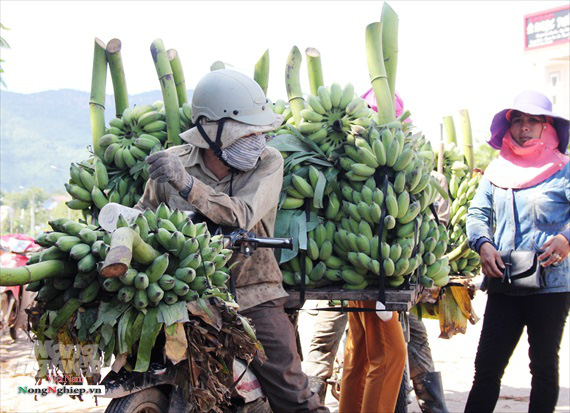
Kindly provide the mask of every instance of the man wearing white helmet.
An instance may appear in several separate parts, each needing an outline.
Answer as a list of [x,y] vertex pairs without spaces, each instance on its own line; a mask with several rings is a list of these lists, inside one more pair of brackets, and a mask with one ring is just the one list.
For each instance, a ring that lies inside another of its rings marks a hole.
[[[283,159],[277,150],[266,146],[265,132],[278,128],[283,121],[282,117],[273,113],[262,90],[254,80],[238,72],[227,70],[217,70],[206,75],[197,84],[192,99],[192,121],[197,126],[179,135],[187,144],[156,153],[148,157],[150,177],[143,196],[136,207],[140,209],[149,208],[155,210],[162,201],[172,208],[199,212],[217,225],[243,228],[259,236],[272,237],[283,176]],[[252,319],[259,339],[264,347],[268,359],[263,365],[255,359],[251,365],[267,396],[273,412],[329,412],[319,403],[318,396],[310,391],[307,376],[302,372],[300,358],[297,352],[294,330],[284,310],[287,294],[282,286],[282,276],[277,262],[271,249],[258,249],[248,258],[239,255],[233,259],[238,263],[232,270],[240,313]]]

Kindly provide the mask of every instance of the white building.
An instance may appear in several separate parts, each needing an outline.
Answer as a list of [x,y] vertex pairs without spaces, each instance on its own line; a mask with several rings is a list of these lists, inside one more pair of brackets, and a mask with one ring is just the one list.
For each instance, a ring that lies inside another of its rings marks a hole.
[[524,38],[525,60],[528,64],[528,72],[531,77],[530,82],[536,89],[545,92],[553,103],[554,112],[570,119],[570,5],[569,5],[525,15],[524,22]]

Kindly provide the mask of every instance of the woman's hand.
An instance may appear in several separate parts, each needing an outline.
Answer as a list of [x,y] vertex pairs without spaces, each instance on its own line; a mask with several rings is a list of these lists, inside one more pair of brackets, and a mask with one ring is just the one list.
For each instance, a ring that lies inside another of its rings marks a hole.
[[480,252],[482,272],[485,276],[498,278],[502,278],[505,266],[498,252],[494,246],[490,242],[486,242],[481,245]]
[[544,251],[539,257],[539,261],[543,261],[541,266],[546,267],[555,263],[560,262],[567,258],[570,251],[570,244],[566,238],[566,237],[561,234],[559,234],[554,237],[546,241],[542,247]]

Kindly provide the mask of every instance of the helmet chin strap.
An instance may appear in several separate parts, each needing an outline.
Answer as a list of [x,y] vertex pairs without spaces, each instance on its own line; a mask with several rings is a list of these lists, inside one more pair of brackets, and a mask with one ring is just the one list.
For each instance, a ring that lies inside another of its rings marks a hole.
[[207,134],[200,123],[202,117],[197,120],[196,125],[199,132],[203,138],[212,150],[215,156],[228,167],[233,174],[239,172],[234,167],[228,164],[226,160],[222,157],[222,151],[221,147],[222,145],[221,138],[224,125],[227,118],[223,118],[218,121],[218,127],[216,135],[216,140],[212,141]]

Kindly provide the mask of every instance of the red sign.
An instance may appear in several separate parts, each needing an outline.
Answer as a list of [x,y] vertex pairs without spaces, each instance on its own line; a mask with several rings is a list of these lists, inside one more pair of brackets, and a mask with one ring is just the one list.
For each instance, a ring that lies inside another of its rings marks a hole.
[[526,15],[524,19],[525,27],[525,50],[529,50],[547,46],[551,46],[565,43],[570,41],[570,6],[564,6],[558,8]]

